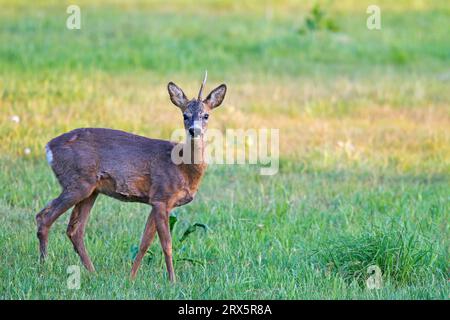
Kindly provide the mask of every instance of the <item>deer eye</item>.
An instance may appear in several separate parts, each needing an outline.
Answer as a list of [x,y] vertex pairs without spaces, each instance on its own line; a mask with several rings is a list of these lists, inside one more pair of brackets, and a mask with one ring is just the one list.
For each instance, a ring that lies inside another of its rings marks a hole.
[[188,118],[189,118],[187,114],[183,114],[183,116],[184,120],[188,120]]
[[209,114],[204,114],[203,118],[206,120],[209,118]]

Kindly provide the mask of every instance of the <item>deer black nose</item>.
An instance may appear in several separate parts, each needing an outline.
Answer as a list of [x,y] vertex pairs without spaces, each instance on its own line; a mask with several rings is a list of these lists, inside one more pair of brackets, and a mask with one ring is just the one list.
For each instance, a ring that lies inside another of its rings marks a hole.
[[192,137],[196,137],[200,135],[201,133],[201,129],[196,127],[190,127],[189,130],[189,132]]

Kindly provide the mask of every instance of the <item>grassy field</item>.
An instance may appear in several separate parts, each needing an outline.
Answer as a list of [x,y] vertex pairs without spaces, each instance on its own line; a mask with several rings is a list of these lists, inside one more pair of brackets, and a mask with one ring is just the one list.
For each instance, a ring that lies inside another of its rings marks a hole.
[[[318,1],[334,28],[313,30],[304,27],[314,3],[307,1],[194,1],[138,1],[75,1],[81,8],[82,30],[66,30],[67,4],[63,1],[0,1],[0,278],[0,299],[92,299],[97,298],[192,299],[449,299],[450,137],[450,6],[447,1],[377,1],[382,13],[382,30],[370,32],[366,27],[366,8],[374,1]],[[280,128],[280,172],[273,176],[260,176],[258,166],[214,165],[209,168],[196,199],[189,205],[176,210],[178,221],[173,230],[175,267],[178,281],[174,286],[168,283],[161,249],[155,240],[135,282],[128,279],[135,247],[139,242],[150,207],[137,204],[126,204],[101,196],[97,202],[87,228],[87,247],[98,273],[92,275],[83,270],[80,290],[67,289],[67,266],[81,264],[65,233],[69,213],[62,216],[55,224],[50,234],[48,262],[40,266],[34,216],[47,202],[59,194],[59,186],[45,160],[44,145],[53,137],[76,127],[109,127],[167,140],[173,130],[182,126],[182,117],[168,99],[166,82],[174,81],[194,97],[205,69],[209,71],[208,89],[224,81],[229,86],[224,105],[211,114],[210,128]],[[383,288],[372,291],[365,286],[368,266],[378,265],[383,273]],[[185,230],[195,222],[206,224],[210,230],[193,232],[185,241],[180,241]]]

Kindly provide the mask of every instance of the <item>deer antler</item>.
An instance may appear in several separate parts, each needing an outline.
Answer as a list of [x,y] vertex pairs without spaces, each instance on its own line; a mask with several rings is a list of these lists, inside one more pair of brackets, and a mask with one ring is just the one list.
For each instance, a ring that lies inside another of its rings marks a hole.
[[201,86],[199,92],[198,97],[198,101],[201,101],[202,97],[202,92],[204,87],[206,83],[207,77],[207,70],[205,70],[205,75]]

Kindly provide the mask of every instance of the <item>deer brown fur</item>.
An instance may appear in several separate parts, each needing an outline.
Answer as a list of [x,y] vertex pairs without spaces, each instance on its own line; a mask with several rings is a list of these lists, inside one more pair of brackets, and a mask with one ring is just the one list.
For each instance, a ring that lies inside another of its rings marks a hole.
[[[152,209],[147,221],[139,250],[132,267],[131,278],[135,277],[142,259],[157,233],[163,250],[170,282],[175,280],[172,259],[172,245],[168,222],[170,211],[174,208],[191,202],[195,196],[207,166],[204,161],[175,164],[171,159],[172,150],[177,144],[173,142],[148,138],[117,130],[98,128],[82,128],[63,134],[47,143],[47,158],[62,188],[61,194],[36,215],[41,260],[47,256],[48,232],[55,220],[70,208],[74,207],[66,233],[70,239],[84,266],[90,271],[95,270],[84,245],[85,228],[91,210],[98,195],[103,194],[124,201],[139,202],[151,205]],[[203,154],[204,150],[203,138],[207,126],[208,112],[221,104],[226,93],[226,86],[222,85],[213,90],[206,99],[201,100],[201,88],[198,99],[188,100],[182,90],[171,82],[168,86],[171,101],[180,108],[183,114],[185,128],[188,133],[186,142],[195,153]]]

